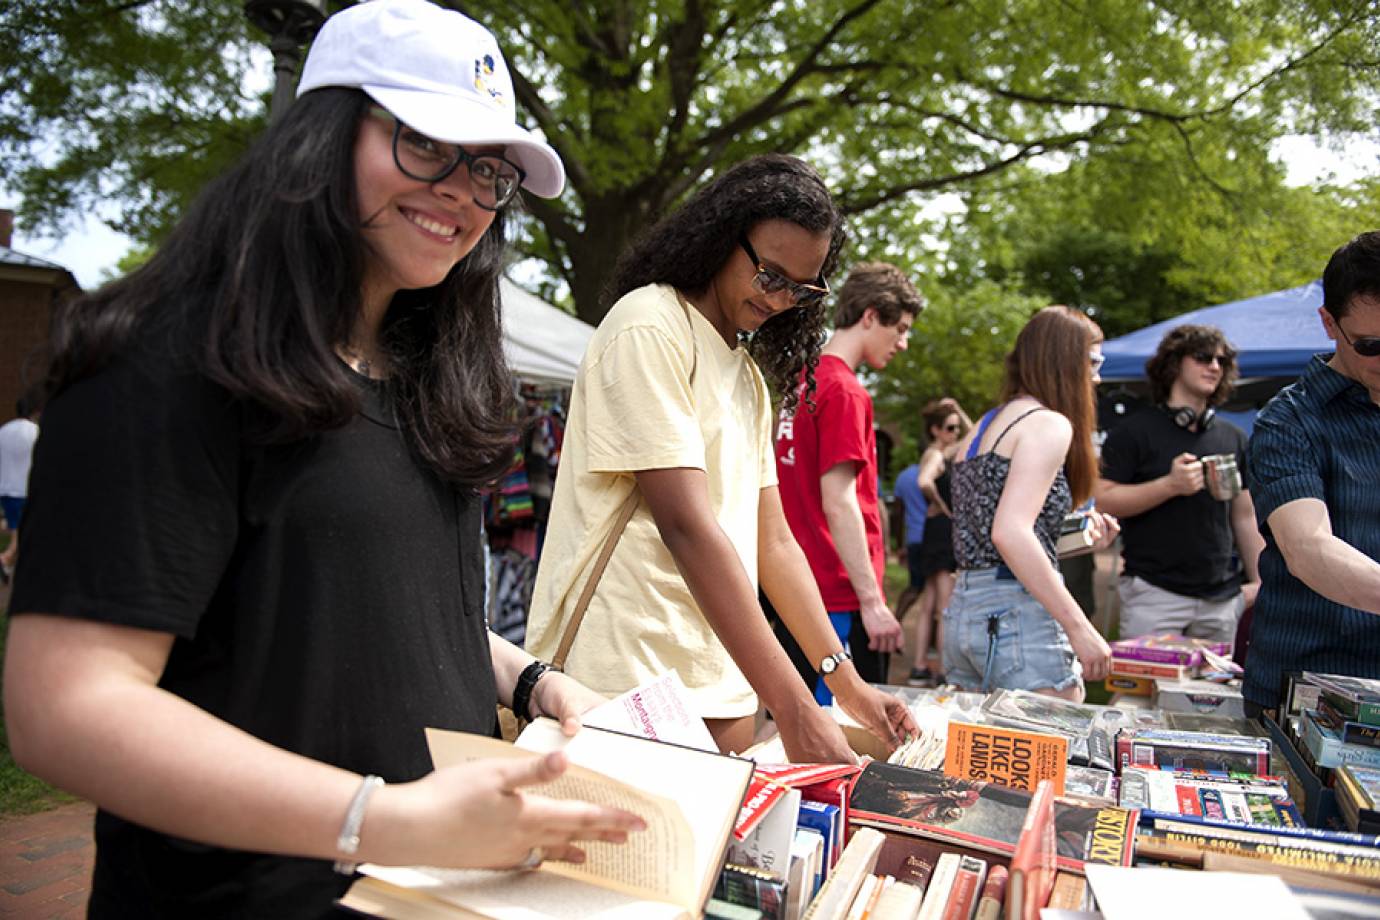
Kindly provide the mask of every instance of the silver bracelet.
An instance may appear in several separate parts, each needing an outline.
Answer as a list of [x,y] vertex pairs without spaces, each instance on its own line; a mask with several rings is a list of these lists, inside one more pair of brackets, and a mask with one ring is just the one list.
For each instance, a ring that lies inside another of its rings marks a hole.
[[[384,785],[384,780],[375,774],[364,777],[349,805],[336,842],[337,851],[346,856],[353,856],[358,850],[360,842],[360,833],[367,805],[374,791]],[[346,860],[337,860],[334,864],[335,871],[342,874],[353,874],[358,863]]]

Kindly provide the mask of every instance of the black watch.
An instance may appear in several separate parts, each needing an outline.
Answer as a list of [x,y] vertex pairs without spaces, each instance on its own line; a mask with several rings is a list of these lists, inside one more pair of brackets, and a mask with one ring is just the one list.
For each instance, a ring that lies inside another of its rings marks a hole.
[[825,657],[820,663],[818,670],[821,675],[827,676],[833,673],[843,662],[852,658],[851,653],[846,649]]
[[532,717],[530,711],[531,696],[537,683],[548,671],[552,670],[551,666],[537,659],[526,666],[519,676],[513,692],[512,703],[512,710],[518,718],[530,721]]

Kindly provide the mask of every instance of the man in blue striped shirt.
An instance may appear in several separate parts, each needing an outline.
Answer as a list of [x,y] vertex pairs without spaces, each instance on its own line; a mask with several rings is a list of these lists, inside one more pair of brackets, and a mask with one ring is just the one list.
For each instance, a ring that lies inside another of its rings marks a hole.
[[1331,357],[1315,356],[1300,380],[1280,391],[1258,416],[1249,445],[1250,489],[1266,544],[1259,563],[1262,583],[1254,616],[1243,691],[1249,716],[1279,705],[1283,672],[1298,669],[1380,678],[1380,230],[1358,236],[1334,253],[1323,275],[1324,302],[1318,313],[1337,350]]

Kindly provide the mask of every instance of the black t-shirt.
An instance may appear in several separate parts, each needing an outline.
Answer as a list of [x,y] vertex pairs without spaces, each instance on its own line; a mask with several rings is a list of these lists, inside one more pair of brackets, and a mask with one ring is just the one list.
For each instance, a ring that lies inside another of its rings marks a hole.
[[[422,732],[428,726],[492,734],[496,695],[483,612],[483,568],[478,497],[446,483],[415,459],[394,421],[387,386],[360,379],[365,408],[346,427],[287,445],[265,446],[246,436],[246,412],[220,388],[172,359],[174,350],[162,336],[148,334],[99,374],[71,386],[48,405],[36,453],[12,611],[58,614],[161,631],[176,636],[160,686],[261,739],[314,759],[396,783],[417,779],[433,769]],[[234,852],[187,843],[102,813],[97,819],[97,860],[91,916],[312,917],[324,915],[349,883],[326,862]]]
[[[1230,517],[1231,503],[1214,500],[1205,488],[1192,495],[1174,497],[1141,514],[1121,519],[1125,574],[1136,575],[1165,590],[1202,599],[1225,599],[1240,591],[1241,566],[1234,556],[1234,540]],[[1101,453],[1102,475],[1115,483],[1136,484],[1153,480],[1168,473],[1173,458],[1186,451],[1200,457],[1215,454],[1234,454],[1244,482],[1246,437],[1240,429],[1223,419],[1215,419],[1205,432],[1180,428],[1160,407],[1146,407],[1134,413],[1110,431]]]

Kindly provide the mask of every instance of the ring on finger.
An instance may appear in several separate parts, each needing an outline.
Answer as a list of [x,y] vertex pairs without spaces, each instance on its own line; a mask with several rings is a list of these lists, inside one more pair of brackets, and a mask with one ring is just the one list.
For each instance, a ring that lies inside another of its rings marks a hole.
[[518,869],[526,871],[535,870],[543,863],[545,856],[543,847],[534,845],[517,867]]

